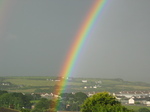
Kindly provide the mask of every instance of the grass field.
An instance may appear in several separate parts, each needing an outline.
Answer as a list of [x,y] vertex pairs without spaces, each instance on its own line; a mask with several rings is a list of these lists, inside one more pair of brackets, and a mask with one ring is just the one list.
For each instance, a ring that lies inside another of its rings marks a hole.
[[146,108],[150,110],[150,107],[146,106],[142,105],[144,106],[140,105],[125,105],[126,108],[131,109],[132,109],[136,112],[139,112],[137,111],[141,108]]
[[136,85],[138,86],[134,85],[117,85],[117,87],[122,87],[131,88],[135,89],[146,90],[150,89],[150,87],[146,87],[140,86]]
[[27,93],[32,93],[36,90],[34,89],[26,89],[24,90],[18,89],[14,90],[6,90],[9,92],[14,92]]
[[[97,91],[95,92],[102,91],[116,92],[121,91],[138,91],[142,90],[145,91],[150,90],[150,85],[149,83],[139,82],[133,82],[125,81],[121,79],[110,79],[92,78],[73,78],[73,80],[72,81],[68,81],[66,84],[71,90],[84,92],[91,91]],[[48,89],[52,87],[53,86],[58,84],[59,83],[51,80],[58,78],[53,76],[51,77],[47,76],[41,77],[43,76],[27,76],[21,77],[23,76],[18,76],[16,77],[2,77],[5,78],[1,81],[5,82],[9,82],[13,84],[19,86],[23,86],[19,88],[17,88],[17,87],[13,89],[14,88],[9,88],[8,91],[15,92],[17,90],[19,92],[32,92],[36,90],[34,89]],[[97,85],[102,86],[96,89],[92,89],[88,87]],[[82,83],[82,80],[88,80],[88,82],[86,83]],[[100,81],[103,83],[98,84],[95,82]],[[85,90],[84,87],[86,86],[89,88]]]
[[39,80],[33,80],[29,79],[31,80],[27,79],[23,78],[24,79],[20,78],[15,78],[17,79],[7,79],[4,81],[9,82],[10,82],[16,85],[20,85],[33,86],[54,86],[55,83],[53,81]]

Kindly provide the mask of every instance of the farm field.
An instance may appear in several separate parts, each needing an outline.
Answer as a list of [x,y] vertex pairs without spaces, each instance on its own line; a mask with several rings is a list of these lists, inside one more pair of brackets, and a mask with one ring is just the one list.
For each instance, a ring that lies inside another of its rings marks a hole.
[[16,78],[18,79],[13,78],[15,79],[7,79],[4,81],[9,82],[10,82],[16,85],[20,85],[33,86],[51,86],[49,85],[54,86],[55,83],[51,81],[41,80],[27,79]]
[[[150,90],[150,85],[149,83],[139,82],[135,82],[125,81],[121,79],[110,79],[92,78],[69,78],[71,79],[67,80],[65,91],[66,92],[94,92],[92,91],[99,92],[106,91],[110,92],[129,91],[146,91]],[[12,92],[24,92],[26,93],[37,92],[37,93],[41,91],[42,92],[52,92],[55,86],[60,86],[58,81],[63,79],[59,77],[50,76],[46,76],[42,77],[38,76],[29,76],[31,77],[25,76],[27,77],[1,77],[0,84],[0,89],[3,89]],[[6,86],[2,85],[4,83],[8,83],[10,84]],[[83,80],[88,82],[82,82]]]

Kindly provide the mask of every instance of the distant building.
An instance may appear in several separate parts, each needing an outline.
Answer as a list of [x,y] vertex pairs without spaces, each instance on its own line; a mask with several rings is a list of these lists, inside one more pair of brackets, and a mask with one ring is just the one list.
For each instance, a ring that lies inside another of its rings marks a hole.
[[146,104],[148,106],[150,106],[150,101],[147,101]]
[[120,101],[122,102],[120,103],[127,104],[135,104],[135,102],[141,104],[148,106],[150,106],[150,92],[148,91],[124,91],[117,93],[113,93],[114,96]]
[[139,98],[144,97],[150,96],[150,92],[146,91],[148,92],[144,91],[122,91],[118,93],[115,93],[115,96],[125,96],[126,98],[137,97]]
[[1,83],[0,84],[1,85],[6,86],[10,86],[12,84],[9,82],[3,82]]
[[134,104],[135,102],[133,98],[130,98],[128,101],[129,104]]
[[87,89],[86,85],[84,88],[85,89]]
[[98,87],[96,85],[92,87],[96,89]]
[[82,80],[83,83],[87,83],[87,80]]

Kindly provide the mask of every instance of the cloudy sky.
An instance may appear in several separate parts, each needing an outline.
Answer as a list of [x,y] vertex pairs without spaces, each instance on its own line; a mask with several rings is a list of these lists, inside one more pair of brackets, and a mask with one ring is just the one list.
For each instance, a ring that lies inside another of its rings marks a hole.
[[[60,71],[67,53],[73,41],[76,34],[81,26],[94,2],[94,0],[12,0],[6,0],[0,4],[0,76],[45,76],[58,75]],[[84,45],[74,68],[71,75],[73,77],[88,77],[111,78],[123,78],[124,80],[145,81],[149,81],[150,77],[150,10],[149,3],[150,5],[150,0],[109,0],[105,6],[102,13],[98,19],[89,38],[86,41]]]

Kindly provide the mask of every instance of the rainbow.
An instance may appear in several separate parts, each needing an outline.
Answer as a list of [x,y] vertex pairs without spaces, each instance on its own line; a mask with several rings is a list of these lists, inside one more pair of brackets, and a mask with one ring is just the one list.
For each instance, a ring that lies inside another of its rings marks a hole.
[[[71,48],[68,53],[67,56],[67,57],[64,64],[59,76],[62,77],[64,77],[64,79],[61,83],[62,87],[64,87],[66,82],[66,80],[65,79],[70,76],[71,72],[78,57],[83,45],[84,45],[84,43],[88,37],[92,28],[93,28],[96,22],[96,21],[101,13],[104,6],[105,6],[106,2],[106,0],[96,0],[96,1],[93,6],[88,15],[84,21],[84,22],[81,26],[81,28],[75,37],[74,43],[72,44]],[[61,91],[57,92],[60,93],[61,93]]]
[[[55,89],[55,94],[59,94],[63,92],[64,89],[67,82],[66,78],[70,76],[73,69],[75,65],[75,61],[76,62],[78,57],[85,42],[88,37],[89,37],[90,33],[98,19],[98,18],[101,14],[104,6],[105,6],[107,0],[95,0],[95,2],[92,7],[84,21],[79,30],[79,31],[75,37],[74,43],[72,45],[68,53],[64,64],[62,68],[59,76],[64,78],[60,81],[59,85],[60,87]],[[58,104],[57,105],[55,108],[57,108]]]

